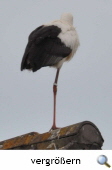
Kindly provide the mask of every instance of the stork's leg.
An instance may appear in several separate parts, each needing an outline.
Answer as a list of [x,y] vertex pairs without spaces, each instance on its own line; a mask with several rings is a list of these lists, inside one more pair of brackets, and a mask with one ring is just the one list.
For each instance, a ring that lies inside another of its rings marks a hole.
[[54,102],[54,104],[53,113],[54,111],[53,116],[53,124],[51,128],[51,130],[57,129],[56,124],[56,99],[57,89],[57,85],[59,74],[60,69],[58,67],[56,74],[55,80],[53,86]]

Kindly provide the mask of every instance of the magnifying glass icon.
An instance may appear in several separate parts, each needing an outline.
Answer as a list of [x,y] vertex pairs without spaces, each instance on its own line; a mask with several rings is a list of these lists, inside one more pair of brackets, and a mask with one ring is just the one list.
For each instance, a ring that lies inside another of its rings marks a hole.
[[108,159],[107,158],[105,155],[101,155],[97,158],[97,162],[101,165],[106,165],[109,169],[111,167],[107,162]]

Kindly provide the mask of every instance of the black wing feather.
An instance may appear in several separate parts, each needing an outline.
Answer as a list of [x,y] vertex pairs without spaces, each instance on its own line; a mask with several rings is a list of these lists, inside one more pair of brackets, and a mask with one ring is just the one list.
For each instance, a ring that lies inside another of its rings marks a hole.
[[61,30],[59,27],[51,25],[52,26],[45,26],[47,27],[41,26],[36,29],[30,34],[28,43],[26,48],[25,51],[22,61],[21,66],[21,70],[26,69],[30,69],[33,71],[35,71],[41,68],[42,67],[55,65],[56,64],[65,57],[66,57],[70,54],[72,50],[68,47],[65,46],[57,36],[58,36],[61,31]]

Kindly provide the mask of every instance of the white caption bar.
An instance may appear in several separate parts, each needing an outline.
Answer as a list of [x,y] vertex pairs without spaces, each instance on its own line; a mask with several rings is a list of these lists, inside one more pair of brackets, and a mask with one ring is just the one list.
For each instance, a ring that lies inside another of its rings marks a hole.
[[[18,170],[22,169],[31,170],[38,170],[36,169],[43,170],[50,169],[57,170],[57,168],[70,168],[70,170],[76,170],[74,169],[81,170],[83,168],[87,170],[92,170],[99,169],[97,170],[104,169],[111,169],[112,167],[112,150],[87,150],[89,151],[83,150],[58,150],[27,150],[23,151],[15,150],[1,150],[0,153],[0,169],[5,169]],[[100,155],[104,155],[103,157]]]

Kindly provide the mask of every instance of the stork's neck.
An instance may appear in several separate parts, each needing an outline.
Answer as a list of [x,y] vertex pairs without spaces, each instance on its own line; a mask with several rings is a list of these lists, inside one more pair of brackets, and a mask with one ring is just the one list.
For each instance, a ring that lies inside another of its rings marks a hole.
[[71,14],[67,13],[66,14],[62,14],[60,19],[61,21],[66,23],[70,25],[73,25],[73,16]]

